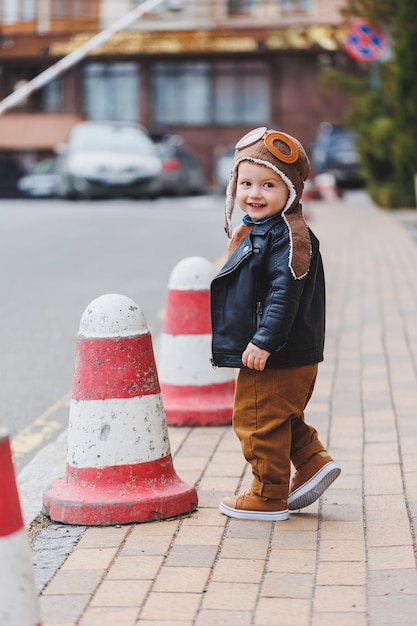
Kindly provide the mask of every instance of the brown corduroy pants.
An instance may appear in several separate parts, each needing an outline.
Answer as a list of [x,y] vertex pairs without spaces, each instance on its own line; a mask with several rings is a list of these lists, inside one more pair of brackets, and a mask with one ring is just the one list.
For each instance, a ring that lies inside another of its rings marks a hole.
[[287,499],[289,490],[290,470],[290,460],[297,469],[314,454],[326,450],[318,438],[317,431],[304,421],[304,411],[312,394],[317,374],[318,364],[308,366],[258,371],[250,369],[239,370],[236,386],[233,417],[233,427],[241,443],[243,455],[252,467],[253,479],[251,489],[256,494],[275,499]]

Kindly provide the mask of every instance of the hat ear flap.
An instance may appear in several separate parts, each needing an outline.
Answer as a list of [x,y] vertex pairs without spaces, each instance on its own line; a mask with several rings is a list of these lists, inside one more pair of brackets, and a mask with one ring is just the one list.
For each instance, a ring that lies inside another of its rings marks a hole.
[[235,202],[237,185],[237,164],[234,164],[233,168],[232,168],[228,184],[226,189],[225,212],[225,228],[227,236],[230,238],[232,237],[232,229],[231,220]]

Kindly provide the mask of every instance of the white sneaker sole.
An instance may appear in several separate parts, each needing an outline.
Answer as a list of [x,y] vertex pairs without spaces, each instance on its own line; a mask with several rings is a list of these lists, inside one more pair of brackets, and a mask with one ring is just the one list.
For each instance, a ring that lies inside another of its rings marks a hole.
[[324,492],[336,479],[341,474],[341,469],[335,462],[331,461],[324,466],[308,481],[293,492],[289,494],[287,502],[289,510],[297,510],[308,506],[317,500]]
[[282,511],[270,512],[266,512],[246,510],[241,510],[232,508],[228,506],[221,502],[219,506],[220,512],[232,518],[247,520],[274,521],[283,521],[289,519],[289,514],[288,509]]

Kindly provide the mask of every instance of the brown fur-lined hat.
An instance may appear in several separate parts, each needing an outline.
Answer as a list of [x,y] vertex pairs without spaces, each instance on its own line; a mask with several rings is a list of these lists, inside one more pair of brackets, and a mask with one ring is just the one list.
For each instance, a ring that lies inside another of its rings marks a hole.
[[268,167],[278,174],[288,187],[289,194],[287,202],[281,213],[289,229],[291,244],[289,266],[294,277],[298,279],[304,277],[307,273],[310,265],[311,245],[308,229],[303,216],[300,202],[304,186],[304,182],[308,177],[310,170],[310,164],[306,153],[300,142],[288,134],[273,130],[269,130],[265,127],[259,127],[249,132],[237,143],[229,181],[226,192],[225,220],[226,232],[231,238],[231,219],[235,202],[239,164],[244,160]]

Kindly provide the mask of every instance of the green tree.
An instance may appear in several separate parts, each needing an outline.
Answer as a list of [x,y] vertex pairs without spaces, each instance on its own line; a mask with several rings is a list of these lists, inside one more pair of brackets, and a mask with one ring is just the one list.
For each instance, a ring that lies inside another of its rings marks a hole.
[[394,123],[395,134],[393,148],[396,169],[395,174],[395,180],[402,186],[407,197],[412,197],[414,193],[414,178],[417,174],[417,88],[416,79],[417,57],[417,3],[413,0],[399,0],[396,26],[395,49],[395,87],[394,96],[395,100]]
[[392,51],[390,59],[378,64],[358,64],[358,76],[347,76],[330,69],[324,74],[322,84],[327,88],[331,84],[351,95],[351,105],[347,115],[347,124],[358,134],[358,147],[370,195],[380,204],[391,208],[415,205],[414,177],[417,173],[417,85],[415,79],[415,69],[417,65],[417,4],[416,0],[349,0],[343,13],[346,21],[359,16],[381,25],[389,35],[392,43]]

